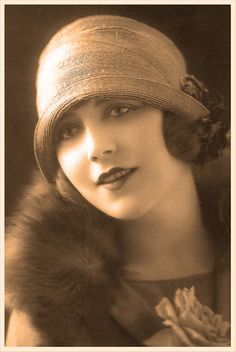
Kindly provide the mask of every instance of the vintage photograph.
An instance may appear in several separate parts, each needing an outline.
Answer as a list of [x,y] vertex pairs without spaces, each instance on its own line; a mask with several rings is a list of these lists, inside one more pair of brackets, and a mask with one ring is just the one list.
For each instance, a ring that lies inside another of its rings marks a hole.
[[191,347],[221,347],[220,352],[232,346],[231,335],[231,183],[230,127],[231,123],[231,4],[32,4],[6,3],[4,7],[5,35],[5,338],[5,347]]

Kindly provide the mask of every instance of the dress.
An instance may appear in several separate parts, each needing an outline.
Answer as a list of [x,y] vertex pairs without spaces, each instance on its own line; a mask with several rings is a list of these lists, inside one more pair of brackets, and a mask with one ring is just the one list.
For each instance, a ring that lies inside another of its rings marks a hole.
[[[217,282],[223,267],[227,267],[229,256],[229,242],[227,236],[222,234],[226,227],[225,223],[214,217],[214,225],[220,234],[220,244],[217,248],[223,253],[216,264],[215,272],[203,275],[174,280],[167,280],[155,282],[146,282],[130,280],[122,273],[122,244],[117,240],[118,236],[111,234],[109,221],[101,214],[88,214],[87,206],[83,202],[79,205],[64,199],[52,186],[43,181],[42,176],[36,175],[34,182],[26,191],[14,216],[7,225],[6,248],[6,301],[9,311],[16,309],[26,312],[31,318],[33,326],[39,331],[42,337],[40,346],[142,346],[147,338],[158,330],[162,328],[162,320],[154,312],[154,307],[160,300],[164,296],[172,299],[177,288],[188,288],[195,286],[199,301],[217,311]],[[203,209],[210,202],[207,196],[206,202],[202,201]],[[89,221],[84,223],[85,216],[89,217]],[[214,206],[211,210],[213,215]]]
[[141,346],[143,345],[145,340],[162,328],[162,319],[155,314],[154,308],[164,296],[172,300],[177,289],[181,289],[195,287],[197,296],[202,303],[214,310],[216,309],[216,295],[215,278],[216,272],[209,273],[172,280],[151,281],[129,280],[131,279],[124,280],[122,289],[117,299],[115,304],[111,309],[112,316],[135,341],[135,345],[139,344]]

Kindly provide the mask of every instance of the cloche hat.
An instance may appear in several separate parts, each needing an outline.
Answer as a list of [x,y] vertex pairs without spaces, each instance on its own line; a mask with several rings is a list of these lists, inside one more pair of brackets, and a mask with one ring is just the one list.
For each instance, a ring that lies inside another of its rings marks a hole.
[[155,106],[165,111],[171,111],[190,121],[206,116],[210,113],[198,100],[181,90],[181,82],[187,74],[186,63],[181,53],[173,42],[158,30],[136,20],[124,17],[108,15],[99,15],[86,17],[75,21],[61,29],[50,41],[42,53],[40,58],[37,76],[37,107],[39,119],[35,132],[35,155],[40,169],[49,182],[53,181],[58,164],[56,158],[54,147],[53,136],[56,123],[70,106],[84,99],[94,98],[125,97],[141,100]]

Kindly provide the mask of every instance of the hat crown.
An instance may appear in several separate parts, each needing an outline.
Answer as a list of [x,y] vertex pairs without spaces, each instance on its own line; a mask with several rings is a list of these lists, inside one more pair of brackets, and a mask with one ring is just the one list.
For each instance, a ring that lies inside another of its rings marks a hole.
[[39,116],[43,115],[51,104],[68,85],[73,85],[77,80],[89,79],[99,77],[109,76],[115,78],[123,76],[160,82],[174,87],[180,89],[180,80],[186,72],[186,68],[184,58],[173,42],[163,34],[157,30],[152,28],[145,24],[132,19],[116,16],[92,16],[86,18],[80,19],[68,25],[58,32],[51,40],[41,55],[37,81],[37,103]]

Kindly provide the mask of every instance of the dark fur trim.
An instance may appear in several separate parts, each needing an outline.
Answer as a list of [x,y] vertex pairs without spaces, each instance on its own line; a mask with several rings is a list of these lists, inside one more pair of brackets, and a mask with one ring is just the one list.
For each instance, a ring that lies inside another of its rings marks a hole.
[[45,345],[49,346],[58,345],[62,346],[85,345],[92,345],[90,330],[90,323],[96,320],[96,316],[102,317],[112,300],[112,289],[116,283],[115,277],[119,275],[118,269],[120,260],[117,256],[119,244],[116,239],[115,233],[111,233],[109,221],[97,212],[91,213],[91,209],[86,208],[86,203],[82,201],[79,206],[64,200],[54,188],[45,182],[37,175],[33,183],[26,191],[15,216],[11,219],[7,230],[6,245],[6,281],[7,303],[10,308],[18,308],[29,313],[33,320],[33,324],[44,334]]

